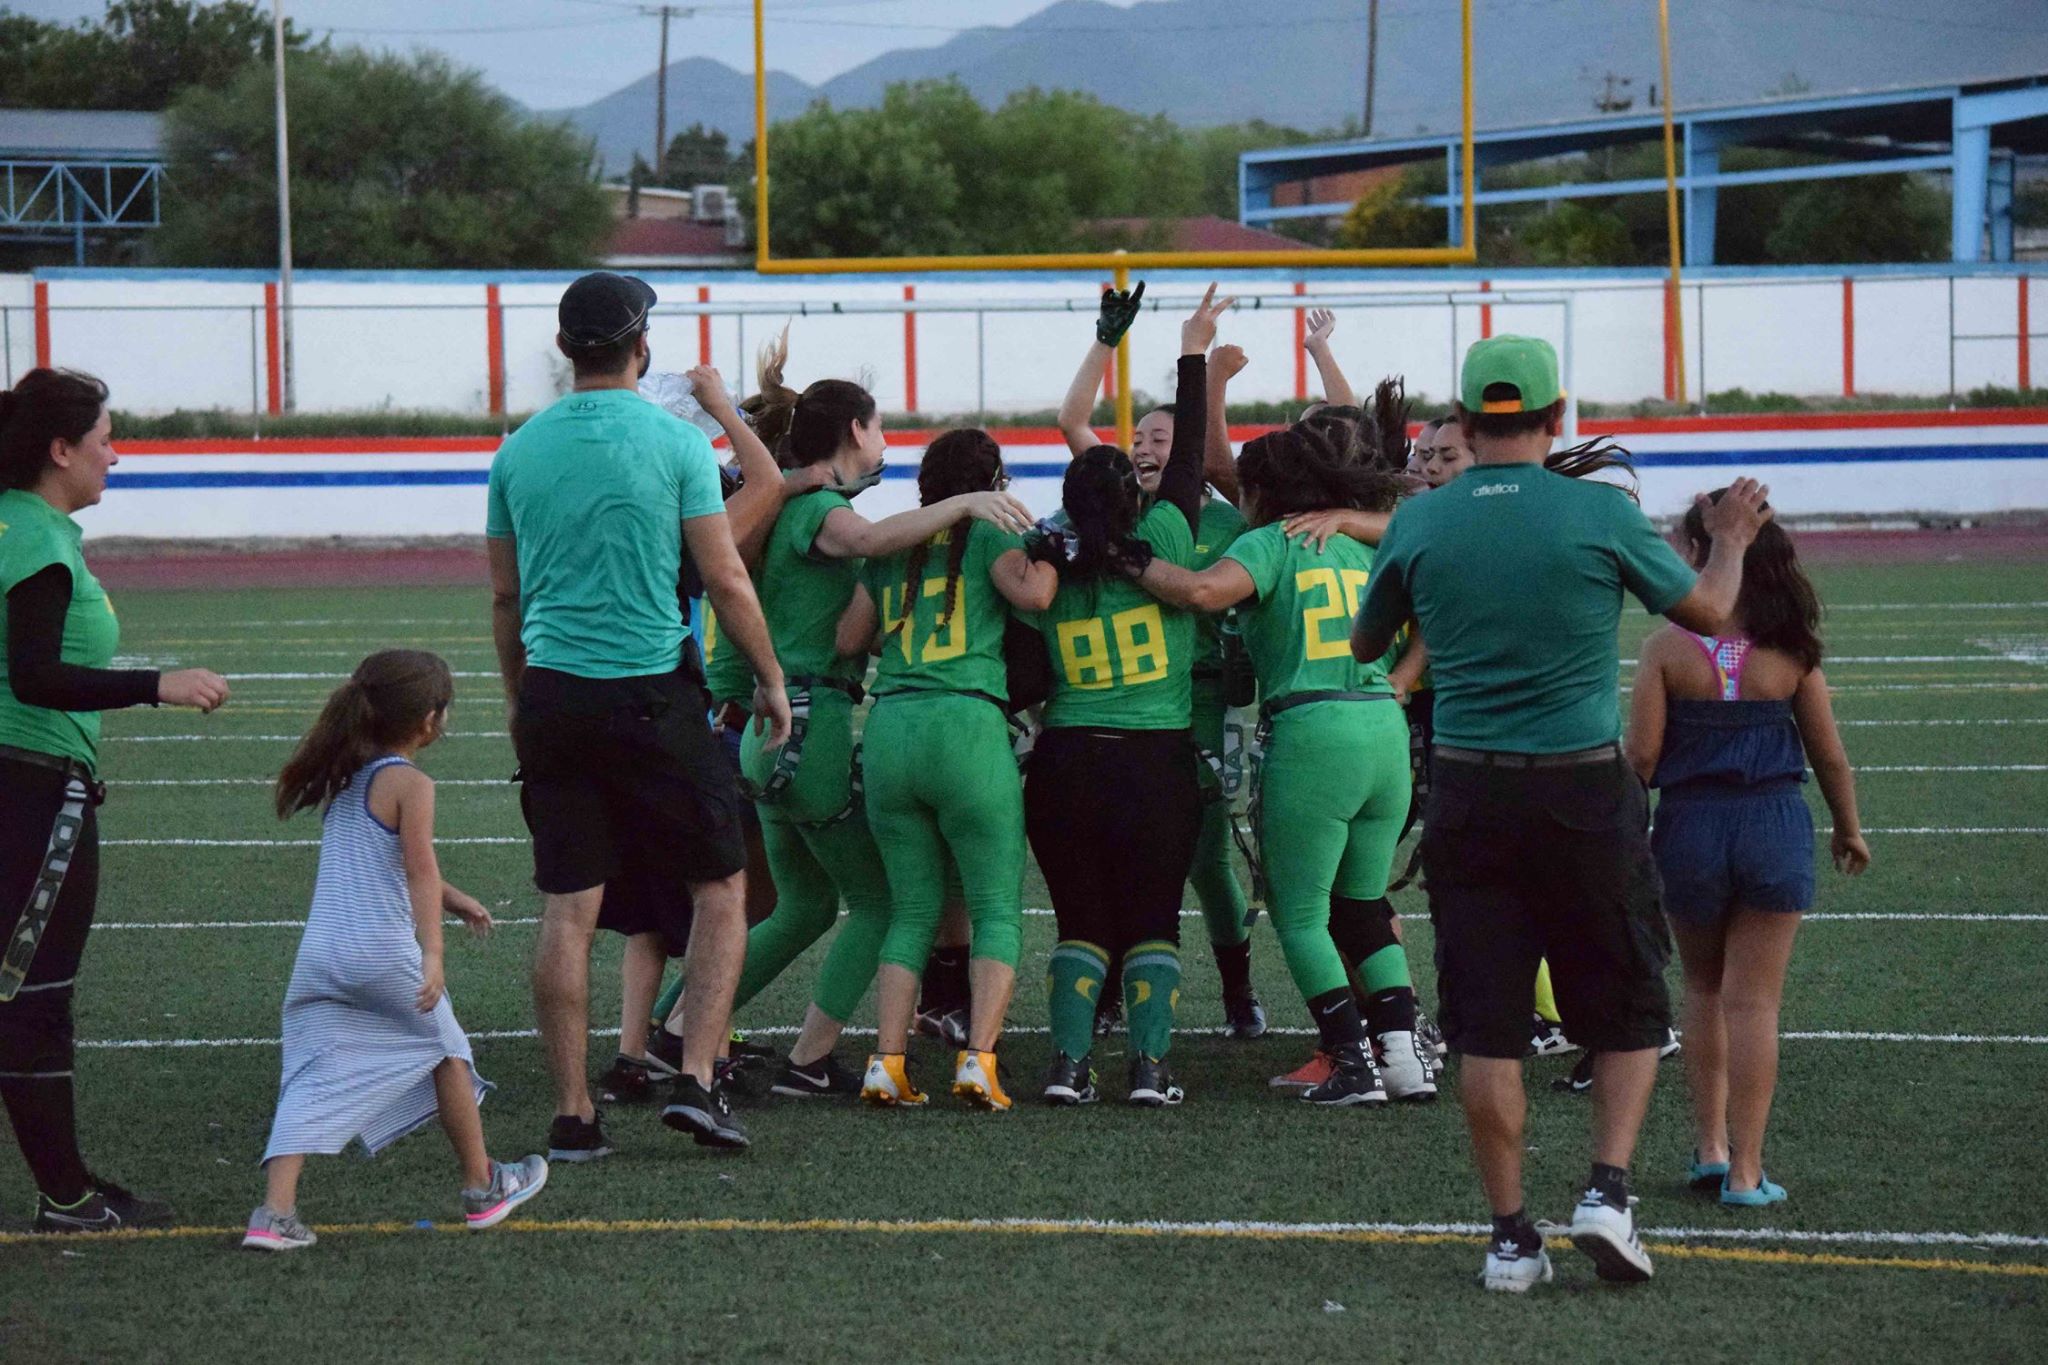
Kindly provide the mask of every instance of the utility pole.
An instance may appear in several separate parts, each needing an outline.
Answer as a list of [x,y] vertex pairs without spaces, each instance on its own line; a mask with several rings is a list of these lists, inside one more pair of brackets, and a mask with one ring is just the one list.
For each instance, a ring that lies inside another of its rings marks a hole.
[[1379,20],[1379,0],[1369,0],[1363,121],[1363,137],[1371,138],[1373,132]]
[[280,358],[282,407],[285,412],[295,411],[295,389],[293,373],[292,306],[293,254],[290,204],[286,102],[286,36],[283,0],[272,0],[275,79],[276,163],[278,194],[280,287]]
[[667,146],[667,79],[670,20],[679,17],[686,18],[695,15],[696,7],[664,5],[641,9],[641,14],[660,18],[659,62],[656,85],[656,115],[654,156],[651,163],[654,179],[659,180]]

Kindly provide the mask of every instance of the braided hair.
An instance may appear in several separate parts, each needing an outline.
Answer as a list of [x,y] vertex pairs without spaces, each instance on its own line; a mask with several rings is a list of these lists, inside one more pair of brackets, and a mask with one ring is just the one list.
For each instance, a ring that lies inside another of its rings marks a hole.
[[1061,579],[1089,583],[1120,573],[1118,549],[1134,534],[1142,514],[1142,493],[1133,464],[1126,453],[1112,445],[1095,445],[1074,459],[1063,478],[1062,503],[1068,519],[1071,551],[1055,562]]
[[[929,506],[960,494],[1000,489],[1008,481],[998,443],[982,428],[961,428],[943,432],[925,451],[918,473],[920,506]],[[962,518],[944,532],[949,539],[945,600],[936,624],[942,628],[949,622],[957,606],[964,558],[969,544],[972,518]],[[903,628],[913,614],[933,541],[928,539],[915,546],[909,554],[903,590],[903,608],[890,633]]]
[[[1776,649],[1794,657],[1807,672],[1819,667],[1824,653],[1819,631],[1821,608],[1817,592],[1801,567],[1793,540],[1776,520],[1764,523],[1745,552],[1735,614],[1754,643]],[[1696,502],[1686,513],[1681,527],[1694,563],[1704,567],[1713,540],[1706,528],[1702,509]],[[1708,495],[1711,502],[1718,502],[1728,490],[1724,486]]]
[[1314,420],[1259,436],[1246,444],[1237,464],[1242,487],[1256,499],[1256,511],[1263,524],[1302,512],[1331,508],[1354,508],[1373,511],[1390,510],[1406,487],[1405,477],[1375,461],[1361,461],[1353,448],[1361,428]]

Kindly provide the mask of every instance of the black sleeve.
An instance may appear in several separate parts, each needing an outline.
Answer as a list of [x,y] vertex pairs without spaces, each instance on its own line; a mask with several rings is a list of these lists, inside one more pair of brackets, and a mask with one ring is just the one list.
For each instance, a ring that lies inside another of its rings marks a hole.
[[53,564],[17,584],[6,596],[6,649],[8,681],[17,699],[27,705],[66,711],[101,711],[158,703],[159,673],[153,670],[105,670],[66,664],[60,659],[64,626],[72,595],[72,576],[63,564]]
[[1184,355],[1179,359],[1174,434],[1168,463],[1162,473],[1158,493],[1159,499],[1179,509],[1187,520],[1191,533],[1199,538],[1198,525],[1203,492],[1203,469],[1206,440],[1206,357]]

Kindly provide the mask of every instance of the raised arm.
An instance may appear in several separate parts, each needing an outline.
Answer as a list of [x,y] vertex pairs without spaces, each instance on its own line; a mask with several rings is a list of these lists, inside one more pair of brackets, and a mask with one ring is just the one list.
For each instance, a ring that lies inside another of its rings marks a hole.
[[1221,345],[1212,349],[1208,356],[1207,387],[1208,402],[1203,471],[1204,479],[1234,506],[1239,502],[1239,488],[1234,451],[1231,444],[1227,412],[1227,383],[1249,363],[1243,349],[1233,345]]
[[1030,529],[1034,522],[1026,506],[1005,492],[987,491],[960,495],[871,522],[849,507],[834,508],[824,519],[811,548],[827,558],[874,558],[904,550],[932,537],[966,516],[988,521],[1003,530],[1019,534]]
[[771,454],[734,403],[717,369],[705,364],[692,368],[686,376],[700,405],[719,423],[729,441],[741,473],[742,485],[726,502],[725,509],[733,539],[748,564],[758,564],[769,533],[784,503],[798,492],[822,485],[829,472],[816,465],[786,479]]
[[1315,364],[1323,387],[1326,402],[1332,405],[1357,407],[1359,400],[1337,362],[1328,341],[1336,322],[1334,313],[1327,309],[1313,309],[1308,314],[1308,329],[1304,338],[1303,348]]
[[1189,570],[1154,557],[1137,580],[1148,593],[1166,604],[1184,609],[1213,613],[1225,611],[1252,596],[1257,588],[1249,572],[1237,561],[1226,558],[1201,571]]
[[1818,667],[1804,676],[1793,698],[1793,710],[1806,754],[1832,818],[1831,851],[1836,868],[1849,875],[1859,875],[1872,861],[1869,849],[1862,836],[1853,774],[1834,718],[1825,675]]
[[1091,343],[1058,410],[1057,425],[1071,453],[1076,456],[1102,442],[1093,427],[1090,418],[1105,375],[1114,354],[1113,347],[1098,341]]
[[788,738],[791,720],[783,670],[776,656],[752,580],[732,538],[728,522],[722,512],[684,519],[681,528],[715,614],[722,638],[736,646],[749,663],[757,681],[754,700],[757,733],[765,728],[768,736],[764,748],[777,748]]
[[1160,477],[1158,498],[1182,511],[1192,534],[1198,537],[1208,419],[1206,351],[1215,338],[1217,317],[1235,303],[1234,297],[1216,300],[1216,285],[1212,282],[1196,309],[1182,324],[1180,359],[1178,363],[1175,427],[1168,462]]
[[1668,620],[1701,635],[1721,634],[1735,608],[1740,589],[1744,554],[1761,526],[1774,516],[1767,502],[1769,489],[1752,478],[1736,479],[1717,502],[1699,496],[1706,528],[1711,538],[1709,559],[1692,590],[1665,613]]

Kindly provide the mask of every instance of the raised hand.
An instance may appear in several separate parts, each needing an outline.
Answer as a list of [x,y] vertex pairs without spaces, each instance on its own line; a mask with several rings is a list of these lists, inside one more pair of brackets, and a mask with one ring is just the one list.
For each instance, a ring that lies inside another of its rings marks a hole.
[[1309,310],[1307,317],[1307,331],[1304,338],[1304,348],[1312,348],[1326,345],[1336,325],[1336,317],[1333,311],[1323,308]]
[[1097,341],[1112,350],[1117,346],[1134,322],[1138,315],[1145,288],[1144,282],[1140,281],[1134,290],[1120,290],[1104,288],[1096,328]]
[[1235,295],[1218,301],[1215,297],[1217,286],[1212,281],[1194,312],[1181,324],[1182,355],[1204,355],[1215,339],[1218,318],[1236,303]]
[[160,675],[158,689],[159,703],[199,709],[203,713],[209,713],[224,703],[230,695],[229,683],[222,676],[205,669],[187,669]]
[[1225,343],[1210,350],[1208,360],[1208,369],[1212,382],[1227,382],[1248,366],[1248,357],[1241,347]]
[[714,415],[721,415],[732,408],[732,401],[721,376],[717,369],[709,365],[700,365],[689,370],[685,376],[698,403],[705,411]]

